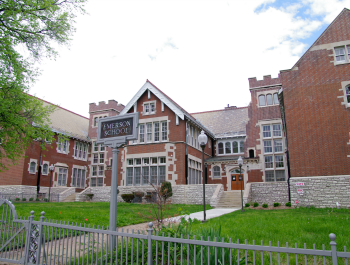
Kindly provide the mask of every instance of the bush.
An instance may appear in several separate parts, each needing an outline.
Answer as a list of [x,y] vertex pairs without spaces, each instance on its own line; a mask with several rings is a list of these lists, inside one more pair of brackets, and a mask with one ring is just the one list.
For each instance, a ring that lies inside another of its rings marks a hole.
[[26,201],[26,198],[22,198],[22,201]]
[[124,201],[128,203],[131,203],[135,196],[133,195],[135,194],[122,194],[121,196]]
[[36,198],[35,201],[40,201],[40,199],[38,198]]
[[43,201],[48,202],[48,199],[46,198],[43,199],[45,200]]
[[15,201],[20,201],[20,198],[17,198],[16,196]]
[[289,202],[288,201],[285,205],[285,206],[290,207],[291,207],[291,203]]
[[142,192],[138,191],[139,192],[134,192],[134,196],[137,197],[141,198],[145,196],[143,195],[146,193]]
[[172,187],[170,182],[169,182],[166,181],[161,184],[160,193],[160,195],[164,197],[164,201],[165,200],[169,198],[173,195],[172,191]]
[[268,208],[268,204],[267,203],[263,203],[265,204],[262,204],[263,209],[264,208]]
[[34,200],[31,196],[31,198],[29,198],[29,201],[33,201]]
[[85,194],[91,201],[92,199],[94,195],[95,194]]
[[245,203],[245,207],[250,207],[250,204],[249,203]]
[[255,207],[258,207],[259,205],[260,204],[256,202],[252,205]]
[[281,206],[280,205],[280,203],[276,202],[272,205],[275,207]]

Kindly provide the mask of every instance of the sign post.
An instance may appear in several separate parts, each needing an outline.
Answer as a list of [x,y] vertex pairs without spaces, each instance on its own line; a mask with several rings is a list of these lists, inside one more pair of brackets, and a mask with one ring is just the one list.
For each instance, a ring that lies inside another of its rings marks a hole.
[[[137,127],[138,123],[138,113],[132,113],[118,116],[108,117],[99,119],[98,126],[97,135],[97,139],[96,144],[101,144],[108,147],[111,147],[113,155],[112,160],[111,192],[110,211],[109,226],[109,230],[116,231],[117,215],[117,199],[118,177],[118,165],[119,147],[125,144],[130,140],[136,140],[138,137]],[[110,247],[111,254],[116,245],[116,236],[110,236]]]

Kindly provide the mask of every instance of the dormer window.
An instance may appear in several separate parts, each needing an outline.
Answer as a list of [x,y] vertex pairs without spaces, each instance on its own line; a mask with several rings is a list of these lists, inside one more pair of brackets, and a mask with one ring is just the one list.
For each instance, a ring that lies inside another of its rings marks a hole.
[[155,104],[156,106],[155,102],[145,102],[143,106],[143,115],[146,115],[155,114]]

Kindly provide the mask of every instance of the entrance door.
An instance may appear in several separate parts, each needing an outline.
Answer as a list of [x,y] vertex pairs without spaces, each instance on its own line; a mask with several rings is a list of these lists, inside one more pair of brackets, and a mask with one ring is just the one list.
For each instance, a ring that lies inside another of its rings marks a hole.
[[244,190],[243,174],[241,175],[242,180],[240,180],[240,174],[231,174],[231,190],[240,190],[241,188],[241,181],[242,183],[242,190]]

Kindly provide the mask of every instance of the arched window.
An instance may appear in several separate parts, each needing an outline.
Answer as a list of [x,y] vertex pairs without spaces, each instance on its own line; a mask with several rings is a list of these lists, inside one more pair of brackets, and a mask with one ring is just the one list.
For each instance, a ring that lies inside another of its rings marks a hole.
[[347,86],[346,88],[346,92],[347,102],[350,103],[350,86]]
[[213,177],[216,178],[220,178],[220,167],[218,166],[214,166],[213,169]]
[[276,104],[274,105],[279,104],[278,95],[278,93],[274,93],[273,95],[274,99],[274,104]]
[[244,153],[244,141],[240,141],[240,153]]
[[225,152],[226,154],[230,154],[231,152],[231,143],[230,142],[226,142],[225,145]]
[[218,146],[218,152],[219,154],[223,154],[224,152],[223,143],[219,143]]
[[265,95],[260,95],[259,98],[259,106],[265,106]]
[[44,164],[42,168],[42,174],[43,174],[47,175],[48,173],[48,164]]
[[233,148],[233,153],[238,153],[238,144],[235,140],[232,144]]
[[272,94],[267,94],[266,98],[267,104],[268,105],[273,105]]
[[30,167],[29,172],[31,173],[35,173],[36,169],[36,163],[34,162],[30,162]]
[[249,151],[249,158],[254,158],[254,151],[255,150],[251,149]]
[[94,126],[97,126],[98,121],[98,117],[95,117],[94,120]]

